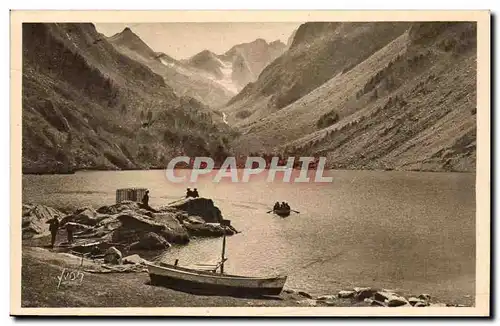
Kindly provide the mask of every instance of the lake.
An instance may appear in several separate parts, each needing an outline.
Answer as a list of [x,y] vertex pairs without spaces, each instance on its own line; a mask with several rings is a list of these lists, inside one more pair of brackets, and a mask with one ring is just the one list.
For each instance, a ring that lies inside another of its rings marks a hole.
[[[168,181],[163,170],[145,171],[110,171],[78,172],[73,175],[23,175],[23,202],[38,203],[61,208],[94,207],[115,203],[115,189],[129,187],[145,187],[150,189],[150,204],[154,207],[182,198],[186,187],[197,187],[201,196],[213,199],[225,218],[231,220],[234,227],[243,232],[227,238],[226,255],[229,259],[225,266],[225,272],[252,275],[265,275],[269,273],[286,273],[289,277],[285,287],[304,290],[314,294],[331,294],[341,289],[356,286],[375,286],[400,291],[406,294],[428,293],[437,298],[450,303],[473,304],[475,291],[475,174],[463,173],[435,173],[388,171],[329,171],[334,181],[328,184],[267,182],[263,177],[256,176],[248,183],[213,182],[205,177],[196,184],[174,184]],[[214,261],[220,258],[222,239],[196,239],[186,246],[175,246],[165,253],[163,259],[169,262],[179,259],[179,265]],[[282,218],[266,213],[276,201],[286,201],[299,213]]]

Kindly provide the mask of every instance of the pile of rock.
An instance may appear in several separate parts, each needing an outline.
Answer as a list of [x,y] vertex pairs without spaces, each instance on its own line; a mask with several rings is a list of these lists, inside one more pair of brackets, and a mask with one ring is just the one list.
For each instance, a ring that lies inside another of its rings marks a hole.
[[289,289],[284,290],[285,293],[292,294],[297,294],[305,299],[297,301],[298,304],[308,306],[350,306],[354,305],[367,306],[394,307],[441,307],[452,306],[443,303],[431,302],[431,298],[429,294],[421,294],[417,296],[412,296],[407,298],[390,290],[384,289],[380,290],[369,287],[356,287],[351,290],[340,290],[337,294],[320,296],[316,298],[304,291],[296,291]]
[[[185,200],[180,205],[163,207],[154,212],[143,209],[138,203],[130,201],[108,206],[103,206],[96,210],[89,207],[78,209],[74,213],[67,215],[47,206],[39,205],[35,206],[23,205],[23,238],[27,239],[39,234],[45,234],[49,231],[47,221],[56,216],[60,219],[60,225],[63,229],[68,222],[75,226],[74,242],[70,244],[64,244],[73,251],[105,254],[108,249],[115,246],[122,250],[159,250],[168,248],[173,244],[187,244],[192,236],[209,237],[216,237],[224,235],[232,235],[238,232],[231,226],[213,222],[213,218],[220,219],[220,210],[214,206],[212,201],[204,198],[193,198]],[[194,211],[201,215],[193,215]],[[207,216],[207,220],[202,216]],[[203,213],[204,208],[207,212]]]
[[122,253],[118,249],[114,247],[110,247],[106,252],[103,259],[101,265],[101,260],[96,261],[92,264],[84,266],[84,271],[92,273],[128,273],[135,272],[140,273],[148,271],[146,265],[145,267],[146,260],[135,254],[122,258]]
[[39,236],[49,233],[49,225],[47,222],[55,217],[60,218],[64,216],[65,214],[54,208],[42,205],[24,204],[22,206],[22,239],[28,239]]
[[216,207],[211,199],[203,198],[188,198],[177,202],[169,207],[171,207],[180,211],[186,212],[188,215],[201,217],[205,222],[212,223],[220,223],[223,219],[220,209]]
[[338,297],[346,299],[351,298],[358,301],[363,301],[373,306],[396,307],[407,306],[424,307],[430,305],[430,296],[427,294],[422,294],[417,297],[411,297],[407,299],[403,296],[396,293],[390,290],[377,290],[367,287],[356,287],[352,290],[343,290],[338,293]]

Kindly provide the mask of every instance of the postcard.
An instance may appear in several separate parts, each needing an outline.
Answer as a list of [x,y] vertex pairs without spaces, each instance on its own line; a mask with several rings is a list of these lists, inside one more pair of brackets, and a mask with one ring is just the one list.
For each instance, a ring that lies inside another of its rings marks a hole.
[[13,11],[11,17],[11,315],[209,316],[490,316],[490,11]]

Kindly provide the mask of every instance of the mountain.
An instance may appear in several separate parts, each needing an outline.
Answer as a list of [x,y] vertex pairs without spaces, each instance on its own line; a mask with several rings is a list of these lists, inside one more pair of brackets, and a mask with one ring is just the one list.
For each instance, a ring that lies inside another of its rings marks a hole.
[[239,151],[272,151],[285,152],[291,155],[314,155],[327,157],[327,166],[332,168],[449,171],[474,171],[476,154],[476,68],[477,60],[475,23],[458,22],[454,23],[413,23],[409,26],[388,23],[338,24],[302,25],[298,30],[290,49],[266,69],[255,83],[248,86],[233,99],[226,112],[234,115],[244,109],[261,118],[243,124],[243,134],[234,144]]
[[125,28],[123,31],[112,36],[107,39],[120,53],[134,60],[141,62],[157,74],[162,76],[166,84],[170,86],[178,96],[186,96],[191,97],[211,107],[218,107],[226,103],[237,91],[229,88],[221,84],[209,74],[196,67],[191,67],[163,53],[158,53],[154,51],[138,36],[129,28]]
[[205,50],[182,62],[186,65],[193,68],[202,70],[207,73],[224,86],[234,92],[233,96],[249,83],[255,81],[264,68],[283,53],[287,46],[279,40],[268,43],[262,39],[258,39],[252,42],[239,44],[234,46],[229,50],[223,54],[218,55],[210,51]]
[[205,50],[195,55],[186,61],[186,64],[195,68],[203,70],[215,76],[219,79],[223,77],[221,70],[224,66],[224,65],[221,61],[217,56],[217,55],[208,50]]
[[223,59],[232,62],[232,80],[237,86],[239,91],[249,83],[255,81],[266,66],[272,62],[286,50],[286,45],[278,40],[268,43],[262,39],[258,39],[250,43],[243,43],[233,47],[222,56]]
[[[162,77],[143,64],[121,53],[102,35],[97,32],[93,24],[67,23],[24,23],[23,27],[22,114],[22,151],[23,173],[64,173],[79,169],[133,169],[165,166],[168,160],[182,152],[192,155],[206,155],[225,146],[222,133],[229,135],[231,131],[221,122],[221,118],[211,113],[206,106],[192,98],[178,96]],[[128,44],[144,56],[151,55],[139,41]]]
[[287,48],[290,48],[292,44],[298,29],[298,28],[294,30],[287,40],[287,45],[286,43]]
[[237,95],[230,100],[225,110],[233,124],[242,126],[265,117],[274,112],[287,106],[316,88],[334,76],[350,69],[403,33],[409,27],[407,23],[313,23],[304,23],[297,29],[293,42],[288,50],[264,69],[256,82],[249,84]]

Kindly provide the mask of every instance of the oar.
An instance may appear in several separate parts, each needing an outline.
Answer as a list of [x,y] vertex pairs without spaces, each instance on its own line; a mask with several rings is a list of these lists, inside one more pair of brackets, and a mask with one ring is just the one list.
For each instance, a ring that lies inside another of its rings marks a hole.
[[272,210],[268,211],[265,213],[270,213],[274,211]]
[[296,213],[299,213],[300,215],[300,212],[295,210],[290,210]]
[[177,202],[182,200],[186,198],[184,197],[183,197],[179,199],[171,202],[166,205],[170,205]]

